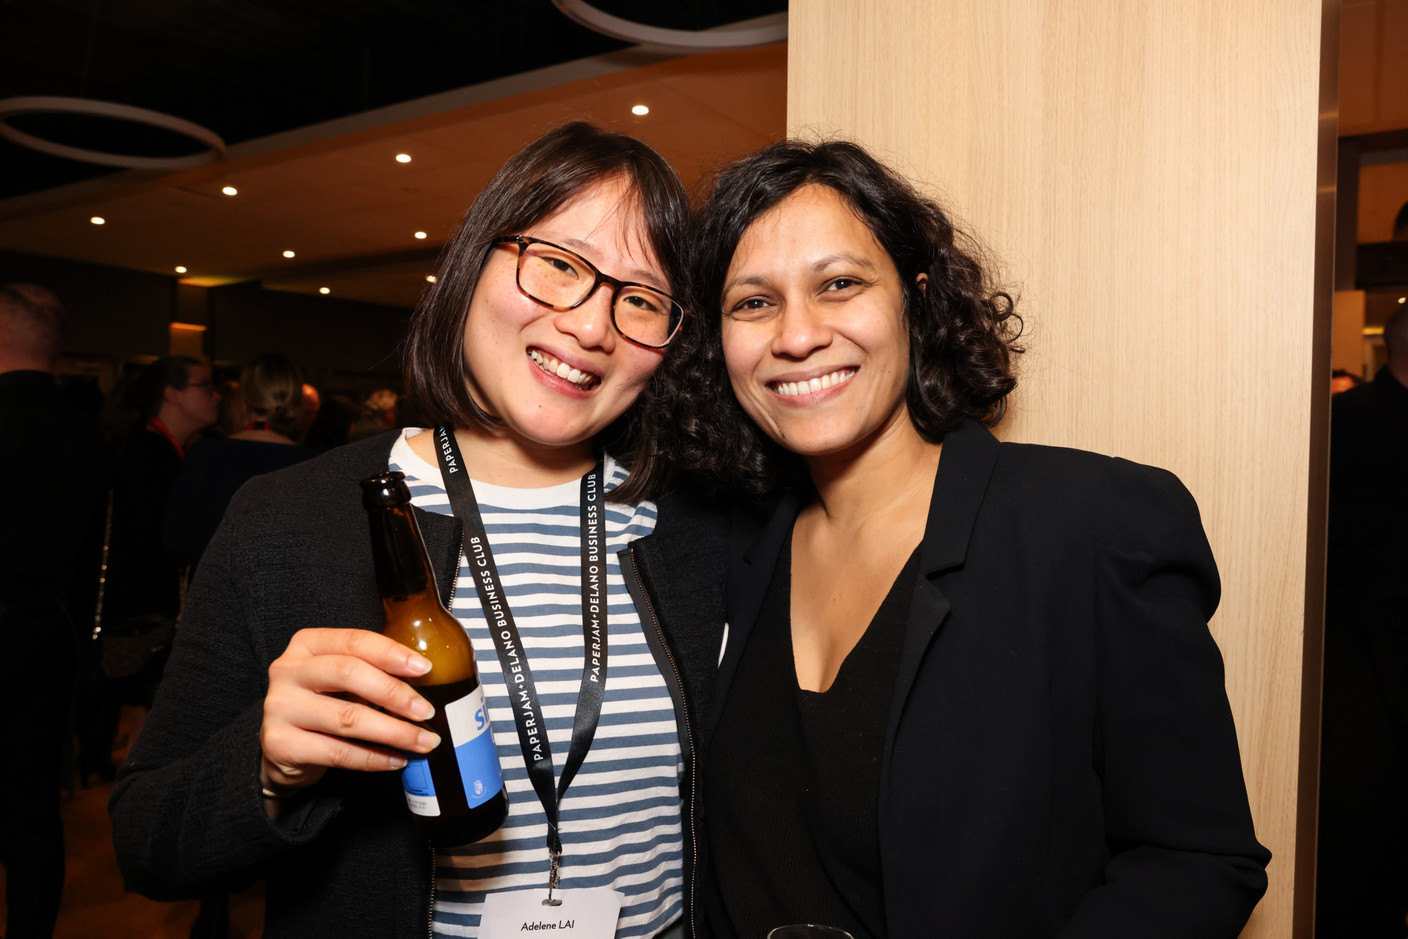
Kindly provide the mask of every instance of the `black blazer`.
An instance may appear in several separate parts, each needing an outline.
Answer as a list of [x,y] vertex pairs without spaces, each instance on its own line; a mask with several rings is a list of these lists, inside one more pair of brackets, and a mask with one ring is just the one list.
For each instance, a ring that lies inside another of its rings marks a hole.
[[[986,936],[1233,937],[1265,891],[1268,853],[1255,839],[1218,650],[1206,628],[1221,588],[1192,496],[1166,471],[1079,451],[1000,442],[973,423],[947,437],[936,476],[882,759],[879,832],[887,930],[891,936]],[[785,496],[764,528],[735,535],[729,597],[729,633],[715,694],[722,703],[755,620],[777,555],[800,505]]]

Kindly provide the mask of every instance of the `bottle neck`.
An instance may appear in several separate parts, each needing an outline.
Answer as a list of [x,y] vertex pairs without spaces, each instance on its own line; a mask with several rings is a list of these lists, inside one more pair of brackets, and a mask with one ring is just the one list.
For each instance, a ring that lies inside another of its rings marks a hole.
[[434,574],[412,510],[409,505],[368,509],[375,574],[379,591],[384,602],[393,603],[427,596],[436,597]]

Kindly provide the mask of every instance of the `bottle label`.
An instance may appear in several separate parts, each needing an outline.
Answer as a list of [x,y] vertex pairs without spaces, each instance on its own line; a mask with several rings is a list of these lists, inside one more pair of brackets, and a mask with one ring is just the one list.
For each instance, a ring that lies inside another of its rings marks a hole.
[[408,806],[413,813],[422,816],[440,816],[438,801],[427,761],[423,759],[410,759],[402,772],[402,781]]
[[[493,740],[482,685],[465,696],[443,707],[447,720],[468,807],[474,808],[490,800],[503,789],[503,780],[496,747]],[[427,760],[411,760],[402,772],[402,779],[408,805],[413,813],[424,816],[440,816],[440,809]]]

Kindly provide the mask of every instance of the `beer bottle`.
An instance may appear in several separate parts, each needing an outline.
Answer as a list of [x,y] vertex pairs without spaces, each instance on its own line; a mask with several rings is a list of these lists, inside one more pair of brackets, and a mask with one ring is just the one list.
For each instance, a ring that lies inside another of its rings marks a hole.
[[369,518],[375,573],[385,613],[384,634],[424,655],[433,664],[428,674],[406,680],[435,707],[435,714],[421,725],[441,736],[441,744],[423,757],[411,756],[401,775],[407,802],[419,830],[435,847],[452,847],[480,840],[499,828],[507,816],[508,802],[471,643],[463,627],[440,600],[432,567],[411,506],[411,495],[401,472],[389,472],[362,480],[363,502]]

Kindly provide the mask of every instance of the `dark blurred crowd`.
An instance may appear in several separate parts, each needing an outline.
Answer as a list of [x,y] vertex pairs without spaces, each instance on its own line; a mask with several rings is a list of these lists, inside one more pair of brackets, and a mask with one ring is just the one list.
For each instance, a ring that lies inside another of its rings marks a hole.
[[1408,933],[1408,734],[1408,484],[1408,306],[1400,306],[1383,327],[1387,361],[1369,381],[1355,381],[1332,398],[1329,510],[1323,672],[1316,912],[1317,935],[1339,937],[1401,937]]
[[[35,284],[0,286],[0,451],[12,472],[0,497],[0,637],[7,651],[0,657],[3,734],[13,758],[25,764],[0,775],[0,857],[6,868],[7,937],[51,936],[58,916],[65,866],[60,804],[63,790],[114,778],[114,755],[125,749],[149,706],[177,625],[185,586],[235,493],[249,478],[297,463],[335,446],[398,427],[398,396],[390,389],[377,390],[360,402],[348,394],[324,394],[282,353],[262,354],[239,370],[238,378],[219,382],[209,363],[188,356],[166,356],[124,373],[106,397],[93,381],[56,378],[67,314],[58,296]],[[223,914],[219,897],[202,906],[203,934],[219,935]]]

